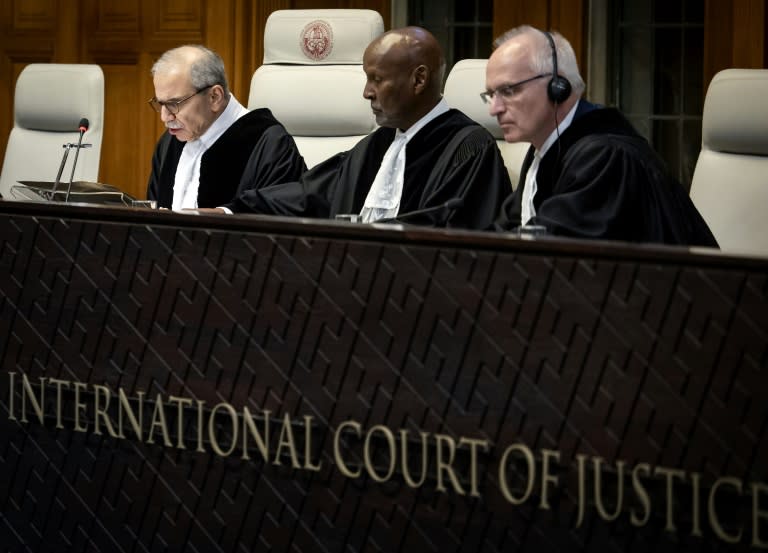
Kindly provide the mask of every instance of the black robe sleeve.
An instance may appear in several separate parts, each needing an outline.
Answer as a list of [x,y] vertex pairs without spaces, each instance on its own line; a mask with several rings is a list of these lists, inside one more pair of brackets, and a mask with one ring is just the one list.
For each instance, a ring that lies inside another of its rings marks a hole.
[[[565,236],[686,245],[697,245],[717,247],[716,241],[681,185],[668,174],[663,163],[656,153],[639,137],[593,135],[584,138],[572,147],[565,155],[554,193],[542,201],[530,223],[544,226],[552,233]],[[545,172],[541,178],[552,178]]]
[[[509,175],[494,139],[483,127],[473,125],[465,128],[447,146],[444,153],[437,161],[423,189],[422,197],[416,209],[422,209],[439,206],[455,198],[461,198],[462,205],[453,211],[432,211],[420,222],[440,227],[489,230],[504,200],[512,191]],[[417,221],[409,219],[409,223]]]
[[534,200],[536,215],[529,221],[521,221],[521,200],[527,172],[533,157],[531,148],[523,165],[520,182],[514,194],[506,203],[497,224],[499,230],[513,230],[522,223],[544,226],[550,234],[582,238],[718,247],[716,241],[682,185],[669,173],[664,162],[645,139],[638,133],[617,109],[603,108],[581,101],[573,121],[543,157],[536,176],[537,190]]
[[339,153],[313,167],[304,173],[300,179],[265,188],[245,190],[230,207],[234,213],[252,213],[319,218],[331,218],[337,214],[359,212],[375,173],[391,140],[387,135],[395,135],[388,129],[380,129],[361,140],[352,150]]
[[[205,208],[226,206],[245,191],[298,179],[307,168],[293,139],[267,109],[261,108],[249,112],[238,119],[204,152],[201,158],[197,202],[198,207]],[[166,132],[158,142],[153,155],[151,172],[148,184],[147,195],[149,199],[157,200],[159,207],[172,207],[175,172],[185,144]]]
[[[490,228],[503,200],[512,191],[509,177],[499,150],[492,136],[483,128],[456,110],[451,110],[429,123],[411,139],[407,146],[405,175],[399,213],[403,215],[416,210],[438,208],[420,218],[407,218],[408,223],[482,230]],[[299,181],[286,183],[265,189],[248,191],[238,198],[233,211],[281,215],[291,215],[320,218],[331,218],[338,214],[359,213],[385,153],[395,134],[393,129],[381,128],[360,141],[352,150],[334,156],[306,172]],[[440,209],[441,205],[455,198],[463,199],[463,204],[455,210]]]
[[170,207],[172,202],[172,188],[169,190],[161,185],[164,179],[172,178],[175,173],[175,168],[184,144],[176,140],[167,132],[158,140],[153,154],[151,166],[152,168],[148,182],[147,191],[147,199],[157,201],[159,207]]
[[248,160],[240,180],[236,196],[234,200],[225,206],[234,212],[237,208],[238,198],[249,191],[273,186],[283,183],[296,180],[306,171],[306,166],[293,139],[282,126],[276,125],[265,130],[254,147]]

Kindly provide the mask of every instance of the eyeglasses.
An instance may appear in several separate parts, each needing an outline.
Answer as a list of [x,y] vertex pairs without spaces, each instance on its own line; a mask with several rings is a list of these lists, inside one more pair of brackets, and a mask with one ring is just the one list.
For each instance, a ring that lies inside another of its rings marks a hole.
[[163,107],[165,107],[169,113],[174,115],[178,114],[183,103],[200,93],[205,91],[215,85],[209,85],[198,90],[186,97],[178,100],[160,101],[155,97],[147,101],[152,108],[152,109],[159,113],[160,113]]
[[498,94],[502,100],[509,100],[517,93],[520,86],[532,81],[549,76],[551,74],[540,74],[530,78],[514,83],[500,86],[494,90],[490,90],[480,93],[480,96],[484,103],[489,104],[493,101],[494,97]]

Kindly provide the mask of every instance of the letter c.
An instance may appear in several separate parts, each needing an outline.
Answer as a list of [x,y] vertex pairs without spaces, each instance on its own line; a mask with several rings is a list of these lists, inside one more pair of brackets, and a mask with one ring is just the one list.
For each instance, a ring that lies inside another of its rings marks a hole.
[[338,427],[334,435],[334,459],[341,473],[348,478],[358,478],[361,474],[361,470],[353,471],[347,466],[342,457],[340,443],[342,431],[347,427],[352,428],[359,439],[361,432],[361,425],[354,421],[345,421]]

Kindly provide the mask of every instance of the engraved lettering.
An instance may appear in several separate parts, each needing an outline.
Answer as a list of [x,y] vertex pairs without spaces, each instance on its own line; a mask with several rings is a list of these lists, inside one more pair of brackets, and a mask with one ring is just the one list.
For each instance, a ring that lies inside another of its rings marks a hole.
[[551,509],[548,502],[548,484],[558,485],[559,481],[557,476],[553,476],[550,472],[550,458],[558,462],[560,459],[560,455],[558,451],[544,449],[542,452],[542,471],[541,494],[540,508],[547,510]]
[[434,437],[436,438],[437,490],[445,492],[447,489],[444,484],[444,474],[447,475],[455,491],[462,496],[467,494],[462,488],[454,470],[452,466],[455,458],[456,443],[450,436],[438,434]]
[[38,420],[41,425],[44,424],[44,416],[43,412],[44,398],[44,392],[46,377],[39,377],[40,391],[39,401],[36,396],[31,384],[27,376],[22,373],[22,406],[21,421],[25,423],[29,422],[27,418],[27,401],[29,401],[34,412],[37,416]]
[[673,518],[674,506],[674,501],[673,488],[674,484],[673,479],[678,478],[683,481],[685,477],[685,473],[681,470],[662,467],[656,467],[654,473],[655,476],[662,475],[666,480],[666,521],[665,530],[671,532],[675,532],[676,529]]
[[701,537],[702,533],[700,525],[700,485],[701,473],[691,473],[692,485],[692,526],[691,535]]
[[413,488],[417,488],[423,485],[426,480],[427,475],[428,453],[428,433],[424,432],[419,432],[421,447],[421,451],[419,457],[421,460],[421,471],[418,480],[414,480],[411,475],[408,460],[409,456],[409,442],[408,438],[409,434],[407,430],[400,429],[401,455],[401,461],[404,480],[409,487]]
[[248,437],[252,437],[264,463],[269,461],[269,444],[271,411],[267,410],[263,411],[263,416],[264,422],[263,429],[263,433],[258,430],[253,416],[248,408],[244,406],[243,411],[244,428],[243,431],[243,450],[242,459],[250,460],[249,449],[250,449]]
[[351,470],[342,457],[340,443],[342,431],[347,427],[354,431],[354,432],[359,439],[361,432],[361,425],[354,421],[345,421],[339,425],[334,435],[334,461],[343,475],[349,478],[359,478],[361,475],[361,470],[353,471]]
[[107,411],[111,398],[111,390],[105,386],[101,385],[94,385],[94,434],[101,435],[100,425],[100,421],[103,422],[108,434],[113,438],[117,436]]
[[89,425],[81,423],[81,414],[85,414],[87,406],[81,399],[81,391],[87,391],[87,384],[80,382],[74,382],[74,430],[78,432],[86,432]]
[[596,509],[599,515],[602,519],[610,522],[616,520],[619,516],[622,510],[624,495],[624,462],[619,460],[616,464],[617,470],[617,491],[615,501],[614,513],[609,513],[603,502],[602,469],[603,458],[598,457],[593,458],[594,480],[594,496]]
[[14,397],[15,377],[16,373],[12,371],[9,374],[9,420],[17,420],[14,414]]
[[172,447],[172,443],[170,439],[167,425],[167,421],[162,400],[161,395],[157,394],[155,401],[155,407],[153,413],[147,438],[147,443],[154,443],[154,435],[155,429],[158,429],[162,436],[163,444],[167,447]]
[[[208,420],[208,430],[211,447],[216,454],[222,457],[228,457],[234,450],[238,442],[238,422],[237,413],[233,406],[225,402],[221,402],[214,407]],[[231,436],[229,447],[226,450],[222,448],[219,442],[219,432],[216,432],[217,428],[217,415],[222,409],[229,417],[224,417],[228,423],[227,429]]]
[[651,468],[649,464],[645,463],[640,463],[633,468],[632,475],[632,485],[636,496],[643,509],[643,513],[640,517],[634,507],[630,511],[630,521],[633,526],[640,527],[646,525],[650,519],[651,509],[650,498],[646,489],[640,479],[640,472],[647,478],[651,473]]
[[751,485],[752,493],[752,539],[751,546],[757,548],[764,549],[768,549],[768,542],[761,540],[760,533],[761,522],[768,519],[768,512],[760,509],[760,495],[768,492],[768,485],[761,483],[754,483]]
[[[394,473],[396,460],[397,458],[394,434],[386,427],[382,425],[376,425],[368,431],[365,438],[363,451],[366,470],[372,479],[377,482],[385,482],[389,480]],[[372,446],[371,441],[373,437],[377,432],[383,435],[387,451],[385,456],[387,457],[389,462],[384,475],[380,475],[375,468],[371,453]]]
[[[502,493],[507,501],[514,505],[521,505],[529,498],[533,490],[536,474],[535,464],[533,454],[529,448],[523,444],[513,444],[505,449],[499,464],[499,480]],[[515,497],[510,489],[507,479],[507,464],[509,457],[514,453],[520,453],[525,461],[527,466],[527,481],[524,493],[519,497]]]
[[205,401],[197,400],[197,444],[196,451],[204,454],[205,450],[203,445],[203,441],[204,417],[204,409]]
[[727,533],[720,522],[719,518],[716,511],[716,495],[720,487],[725,486],[734,487],[741,496],[743,485],[740,479],[733,477],[723,477],[717,479],[711,488],[708,500],[708,513],[710,525],[718,538],[728,543],[734,544],[739,542],[743,533],[743,527],[739,529],[738,533],[734,535]]
[[168,401],[169,404],[176,404],[177,408],[177,442],[176,447],[179,449],[186,449],[183,438],[184,436],[184,407],[192,406],[192,399],[174,396],[169,396]]
[[289,455],[291,460],[291,466],[296,469],[300,468],[294,435],[289,414],[287,412],[284,417],[278,442],[277,450],[275,454],[274,463],[276,465],[281,465],[280,457],[282,454],[283,449],[287,449]]
[[586,501],[586,466],[587,456],[583,454],[577,454],[576,457],[577,465],[578,487],[578,502],[576,528],[580,528],[583,522],[586,508],[585,509]]
[[313,421],[313,417],[309,416],[304,416],[305,426],[305,462],[304,469],[314,471],[321,471],[322,462],[319,460],[317,464],[312,464],[312,448],[311,444],[312,440]]
[[70,385],[70,382],[54,378],[49,379],[49,384],[50,384],[56,387],[56,429],[63,429],[64,427],[62,420],[62,387],[69,389]]
[[138,417],[134,412],[129,399],[122,388],[118,388],[118,395],[119,403],[118,408],[118,437],[125,439],[124,428],[124,414],[126,414],[129,423],[139,441],[143,441],[143,420],[144,392],[137,392],[138,402]]
[[478,467],[477,448],[482,447],[484,451],[488,451],[489,445],[488,440],[473,439],[462,437],[459,441],[459,447],[466,444],[470,446],[470,486],[471,490],[470,495],[474,497],[479,497],[480,495],[478,489]]

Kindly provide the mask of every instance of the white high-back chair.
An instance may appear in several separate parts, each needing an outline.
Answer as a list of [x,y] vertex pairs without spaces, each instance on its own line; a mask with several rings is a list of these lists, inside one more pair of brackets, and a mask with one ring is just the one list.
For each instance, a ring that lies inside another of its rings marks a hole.
[[375,130],[376,124],[369,102],[362,97],[366,79],[362,66],[363,54],[369,43],[384,31],[383,21],[380,13],[370,10],[348,9],[326,9],[322,10],[281,10],[273,12],[267,20],[264,35],[264,64],[256,70],[252,78],[248,103],[250,109],[268,107],[293,137],[309,168],[339,152],[348,150],[363,137]]
[[691,188],[691,198],[712,231],[723,251],[768,255],[768,69],[728,69],[718,73],[709,85],[703,111],[702,134],[702,148],[696,165]]
[[509,173],[513,188],[517,188],[522,163],[530,145],[529,143],[508,143],[504,140],[502,131],[495,118],[490,116],[488,112],[488,106],[482,100],[479,95],[485,88],[486,59],[464,59],[456,63],[447,77],[444,89],[444,96],[449,106],[458,109],[490,131],[496,140]]
[[[90,143],[91,147],[80,149],[73,180],[97,181],[98,177],[103,130],[104,106],[104,75],[99,65],[83,64],[51,64],[41,63],[27,65],[17,79],[14,101],[14,126],[9,136],[0,179],[0,193],[4,199],[28,199],[13,192],[19,181],[55,181],[63,155],[65,143],[77,143],[79,135],[79,123],[83,117],[88,119],[89,127],[83,138],[83,143]],[[71,149],[61,178],[62,182],[68,182],[75,157],[75,149]]]

